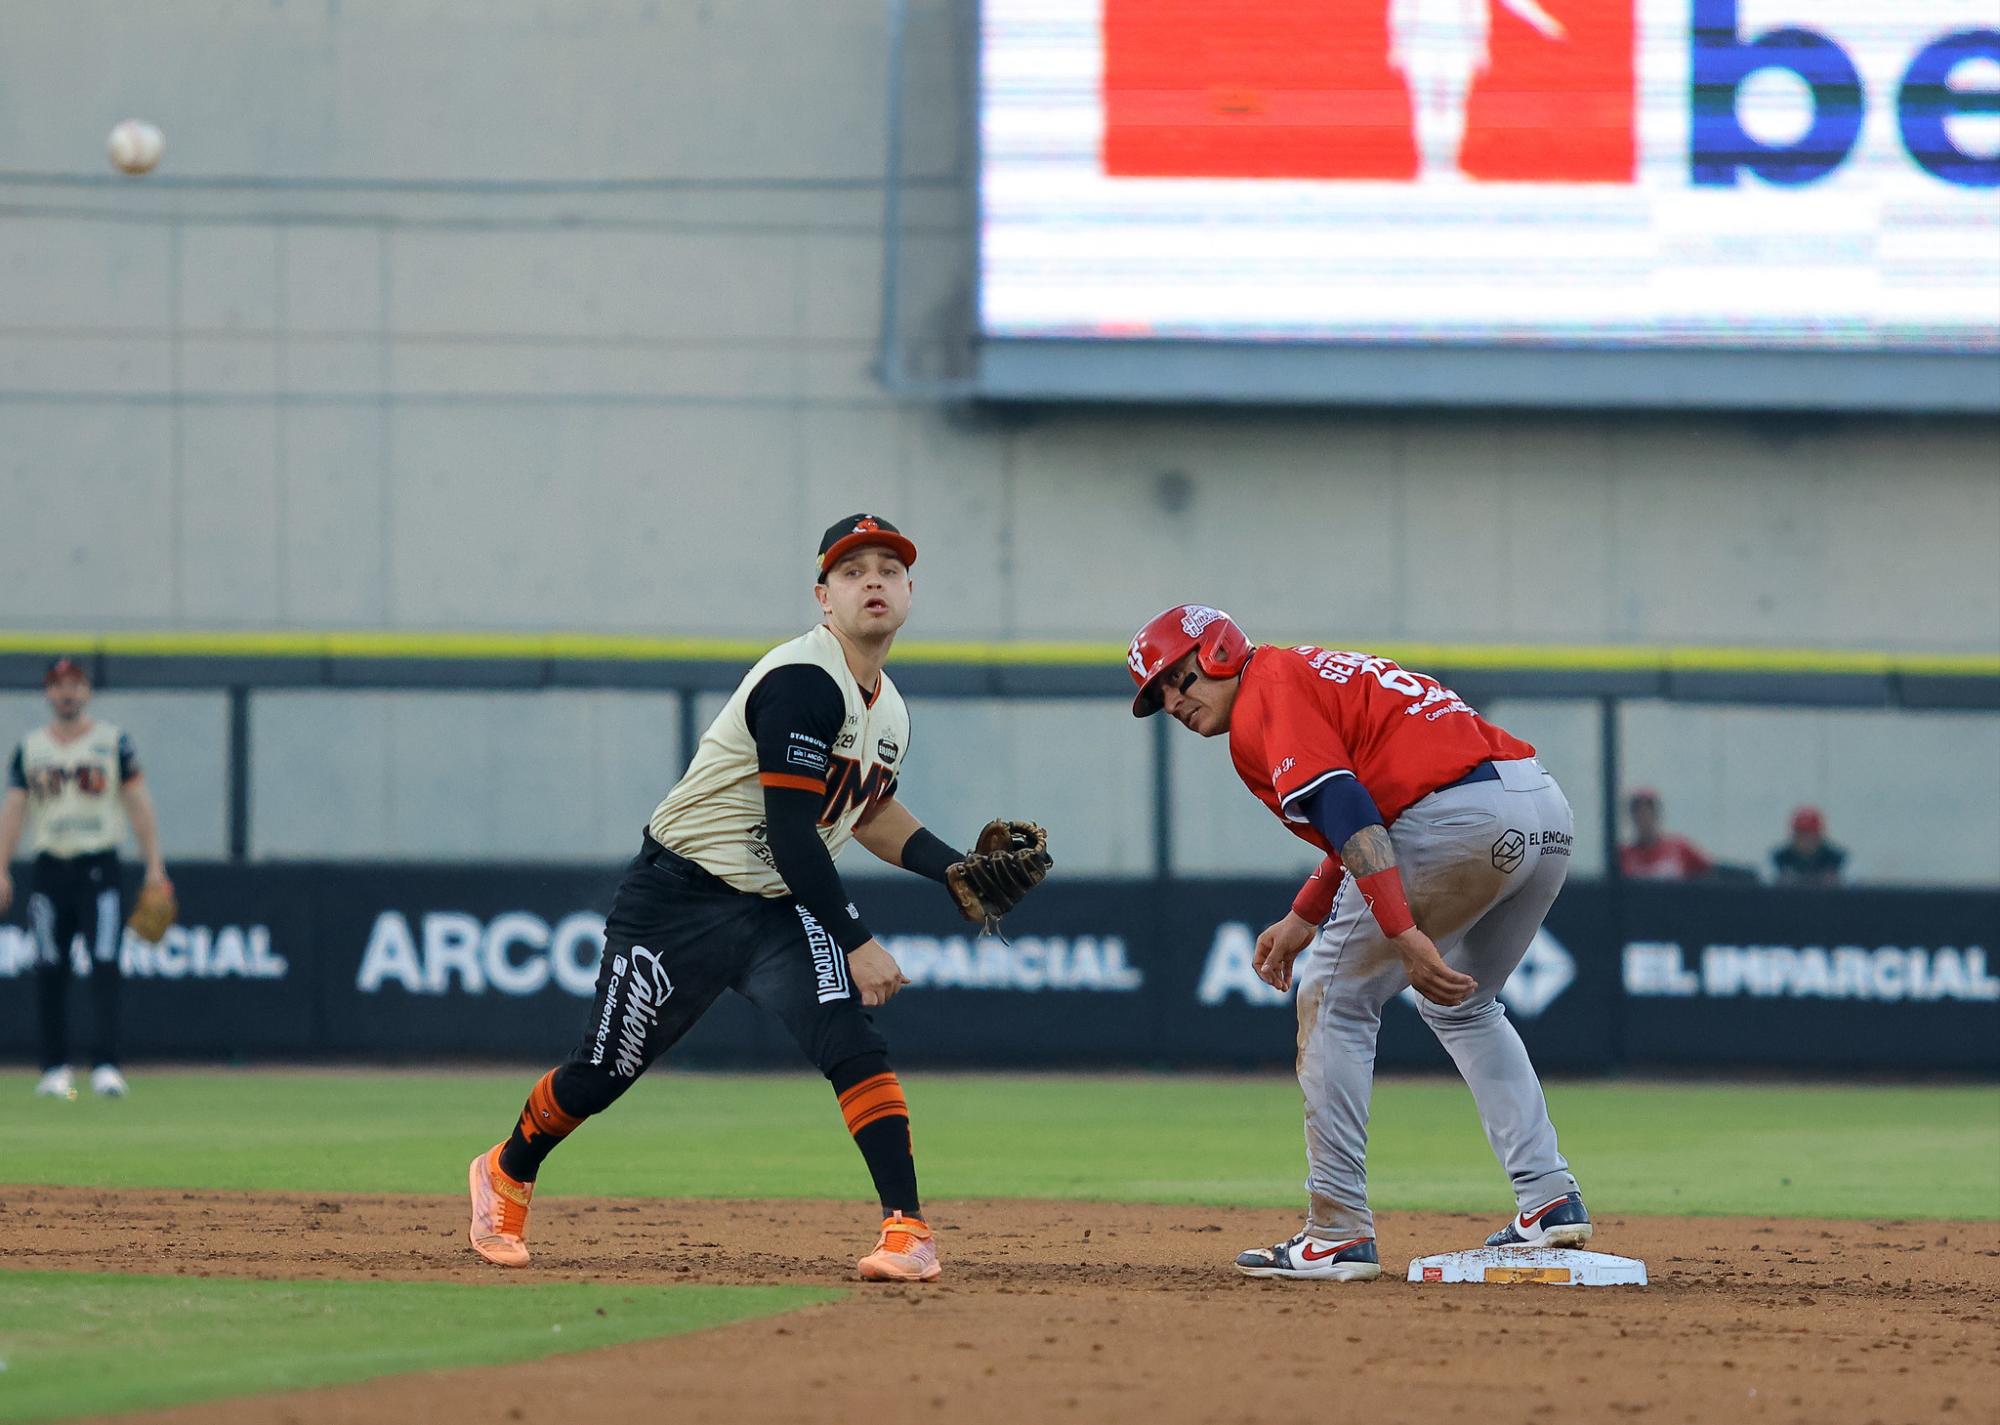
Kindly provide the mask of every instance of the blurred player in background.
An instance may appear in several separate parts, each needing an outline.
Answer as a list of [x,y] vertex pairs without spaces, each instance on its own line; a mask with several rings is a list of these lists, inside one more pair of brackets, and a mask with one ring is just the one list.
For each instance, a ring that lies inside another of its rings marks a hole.
[[53,716],[48,724],[27,734],[8,758],[4,798],[0,800],[0,914],[9,908],[14,894],[9,868],[27,825],[35,860],[27,913],[37,949],[35,976],[41,1040],[41,1072],[36,1094],[73,1100],[76,1088],[68,1062],[66,1003],[73,938],[83,932],[90,947],[94,1043],[91,1087],[102,1096],[122,1096],[128,1087],[118,1066],[117,1039],[123,922],[118,851],[128,822],[142,854],[146,887],[171,890],[162,857],[156,814],[130,738],[114,725],[88,717],[92,688],[87,674],[77,661],[61,657],[47,668],[43,688]]
[[1790,839],[1770,853],[1776,878],[1780,884],[1829,886],[1839,884],[1848,852],[1825,839],[1825,818],[1817,807],[1801,806],[1794,812],[1790,824]]
[[1618,849],[1619,873],[1626,878],[1652,880],[1691,880],[1705,878],[1715,869],[1712,859],[1687,837],[1666,832],[1663,827],[1663,807],[1659,793],[1649,788],[1636,789],[1630,796],[1627,804],[1634,831],[1634,840]]
[[1510,1176],[1518,1212],[1486,1245],[1572,1246],[1588,1240],[1594,1229],[1564,1158],[1533,1066],[1497,995],[1531,944],[1566,877],[1572,849],[1572,809],[1529,745],[1487,721],[1436,680],[1364,653],[1253,645],[1227,614],[1203,605],[1168,609],[1141,628],[1127,653],[1138,718],[1163,710],[1202,737],[1227,736],[1234,768],[1255,797],[1324,856],[1285,917],[1258,937],[1255,965],[1260,977],[1280,990],[1292,988],[1294,960],[1312,947],[1297,977],[1298,1074],[1305,1101],[1309,1207],[1304,1229],[1285,1242],[1240,1254],[1237,1270],[1258,1277],[1370,1280],[1381,1275],[1364,1163],[1381,1010],[1408,985],[1423,996],[1418,1008],[1471,1088],[1489,1143]]
[[[596,994],[577,1053],[534,1085],[511,1136],[470,1164],[471,1244],[480,1257],[503,1266],[527,1265],[527,1209],[540,1166],[549,1153],[587,1118],[608,1108],[730,988],[779,1018],[830,1083],[873,1180],[884,1216],[876,1246],[857,1266],[866,1280],[929,1281],[941,1271],[918,1195],[907,1101],[867,1007],[882,1005],[909,981],[863,922],[833,863],[851,839],[883,860],[944,884],[968,917],[1002,914],[1047,869],[1045,854],[1002,853],[961,853],[925,829],[895,797],[911,741],[907,709],[882,666],[911,606],[915,545],[886,520],[858,514],[829,528],[820,543],[815,588],[824,622],[766,654],[749,672],[704,734],[691,765],[653,813],[641,851],[627,869],[608,920]],[[989,866],[1022,879],[982,896],[967,881],[968,870]]]

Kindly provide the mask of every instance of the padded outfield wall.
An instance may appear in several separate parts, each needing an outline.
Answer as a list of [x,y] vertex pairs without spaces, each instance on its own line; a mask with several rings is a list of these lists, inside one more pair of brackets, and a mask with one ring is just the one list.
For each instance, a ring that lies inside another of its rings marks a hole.
[[[126,935],[126,1049],[142,1058],[556,1060],[574,1045],[587,1022],[614,868],[297,865],[288,867],[183,866],[184,920],[156,947]],[[1501,997],[1539,1064],[1554,1071],[1597,1072],[1623,1067],[2000,1072],[2000,1045],[1991,1032],[2000,995],[2000,896],[1992,892],[1809,891],[1581,883],[1567,889]],[[862,893],[871,921],[914,983],[877,1014],[902,1063],[931,1066],[1285,1067],[1294,1057],[1294,1006],[1251,972],[1255,934],[1288,905],[1296,883],[1272,880],[1110,881],[1057,877],[1007,920],[1008,940],[974,935],[936,887],[905,877]],[[790,1066],[799,1055],[778,1024],[727,995],[674,1054],[681,1066]],[[33,1047],[29,936],[0,925],[0,1057],[27,1056]],[[1408,994],[1385,1009],[1380,1063],[1396,1070],[1449,1068]]]

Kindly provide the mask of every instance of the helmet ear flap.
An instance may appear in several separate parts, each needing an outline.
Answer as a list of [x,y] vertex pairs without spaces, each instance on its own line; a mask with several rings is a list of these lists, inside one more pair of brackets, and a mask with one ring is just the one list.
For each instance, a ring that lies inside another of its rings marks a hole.
[[1240,672],[1250,653],[1249,639],[1233,621],[1225,617],[1215,621],[1204,633],[1197,647],[1197,665],[1204,676],[1217,679],[1232,677]]

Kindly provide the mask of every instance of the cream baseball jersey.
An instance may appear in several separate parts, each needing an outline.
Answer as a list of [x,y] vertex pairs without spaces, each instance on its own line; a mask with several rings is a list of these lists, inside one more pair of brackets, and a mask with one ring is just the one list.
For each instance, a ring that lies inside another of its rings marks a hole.
[[751,669],[703,735],[690,767],[653,813],[648,829],[657,843],[693,861],[738,890],[773,898],[790,893],[768,847],[764,788],[775,787],[811,792],[823,797],[817,830],[830,856],[836,856],[852,838],[854,826],[871,807],[894,794],[911,739],[906,704],[885,672],[871,697],[853,678],[838,638],[823,625],[770,651]]
[[114,724],[98,721],[78,740],[60,742],[43,727],[30,732],[16,748],[8,764],[7,787],[24,789],[27,794],[30,852],[68,858],[116,850],[126,833],[126,817],[118,791],[141,773],[130,739]]

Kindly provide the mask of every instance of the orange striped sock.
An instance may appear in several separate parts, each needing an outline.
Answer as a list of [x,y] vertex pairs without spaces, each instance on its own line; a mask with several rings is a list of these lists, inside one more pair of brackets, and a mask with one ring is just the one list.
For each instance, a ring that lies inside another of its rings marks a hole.
[[922,1221],[913,1156],[908,1105],[896,1074],[886,1071],[867,1077],[837,1095],[844,1119],[870,1169],[885,1216],[896,1210]]
[[584,1121],[584,1116],[570,1113],[562,1108],[555,1098],[553,1087],[555,1071],[550,1071],[535,1083],[523,1107],[513,1131],[501,1148],[500,1165],[503,1172],[523,1183],[533,1183],[542,1162],[553,1149]]
[[579,1126],[583,1119],[562,1109],[555,1099],[553,1091],[554,1070],[545,1074],[533,1087],[520,1117],[519,1130],[524,1139],[531,1140],[539,1136],[560,1140]]
[[907,1120],[909,1113],[908,1105],[899,1081],[893,1072],[883,1072],[863,1080],[838,1096],[840,1106],[850,1133],[858,1135],[864,1128],[887,1117],[901,1116]]

